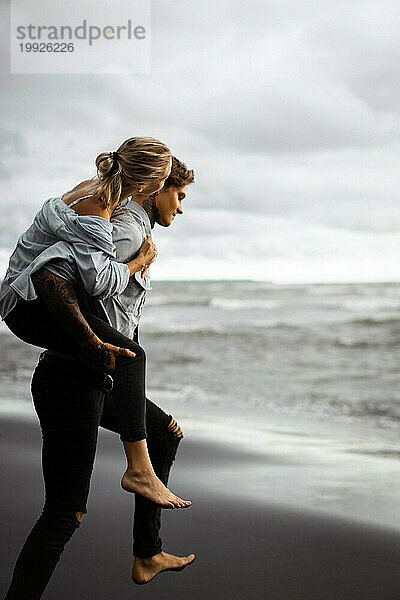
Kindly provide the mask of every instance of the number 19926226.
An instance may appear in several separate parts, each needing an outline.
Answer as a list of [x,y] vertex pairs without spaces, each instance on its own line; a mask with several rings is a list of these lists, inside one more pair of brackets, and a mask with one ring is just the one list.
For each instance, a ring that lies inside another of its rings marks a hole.
[[65,42],[61,43],[58,42],[54,43],[49,42],[47,43],[43,42],[39,43],[35,42],[33,43],[27,42],[18,44],[21,52],[74,52],[74,45],[72,42],[68,43]]

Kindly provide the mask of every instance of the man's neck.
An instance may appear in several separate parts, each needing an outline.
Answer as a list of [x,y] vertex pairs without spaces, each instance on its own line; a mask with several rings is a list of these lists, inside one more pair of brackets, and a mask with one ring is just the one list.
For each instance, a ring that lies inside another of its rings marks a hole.
[[158,209],[156,205],[156,201],[155,196],[147,196],[139,194],[131,195],[132,202],[133,201],[140,205],[145,211],[149,217],[151,229],[153,229],[156,222],[159,217]]

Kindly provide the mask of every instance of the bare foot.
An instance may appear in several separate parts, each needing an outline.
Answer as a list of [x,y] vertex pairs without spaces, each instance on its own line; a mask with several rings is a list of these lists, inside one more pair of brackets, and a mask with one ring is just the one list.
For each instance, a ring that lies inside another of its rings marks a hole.
[[184,557],[180,557],[163,552],[148,558],[135,557],[132,570],[132,578],[135,583],[140,585],[148,583],[159,573],[165,571],[180,571],[195,560],[195,555],[191,554]]
[[127,469],[124,474],[121,481],[121,486],[126,492],[137,493],[152,501],[162,508],[186,508],[191,505],[191,501],[184,500],[178,497],[166,488],[154,472],[140,473]]

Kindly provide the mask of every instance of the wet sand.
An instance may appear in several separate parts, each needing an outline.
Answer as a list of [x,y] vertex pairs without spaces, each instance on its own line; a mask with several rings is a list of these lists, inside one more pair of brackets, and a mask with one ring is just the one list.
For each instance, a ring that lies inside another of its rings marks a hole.
[[[400,595],[400,533],[398,529],[298,508],[279,502],[260,501],[236,492],[234,485],[230,489],[215,475],[233,464],[244,478],[249,464],[256,468],[257,458],[237,447],[215,443],[187,433],[179,449],[170,482],[171,489],[194,502],[189,510],[164,511],[162,534],[165,551],[178,554],[196,553],[196,562],[181,572],[160,574],[151,584],[139,587],[131,582],[131,531],[133,498],[118,487],[124,462],[123,453],[117,436],[101,430],[88,507],[82,526],[69,543],[44,596],[45,600],[85,600],[93,597],[99,600],[127,600],[138,596],[155,600],[189,599],[350,600],[393,600]],[[16,557],[25,538],[41,510],[43,491],[40,463],[40,430],[36,421],[2,417],[0,421],[0,511],[1,566],[0,571],[0,596],[4,596]]]

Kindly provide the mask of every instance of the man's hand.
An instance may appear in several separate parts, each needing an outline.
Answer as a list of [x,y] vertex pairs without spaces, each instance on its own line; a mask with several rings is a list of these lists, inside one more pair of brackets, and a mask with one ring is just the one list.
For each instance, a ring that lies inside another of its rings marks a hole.
[[37,293],[42,299],[55,317],[77,342],[90,366],[98,370],[105,370],[111,374],[114,370],[117,356],[136,356],[133,352],[127,349],[119,348],[111,344],[102,342],[92,330],[80,310],[73,285],[69,282],[49,272],[47,268],[43,267],[31,276]]
[[116,360],[118,356],[136,357],[136,354],[128,349],[117,347],[109,343],[102,342],[97,336],[95,336],[86,344],[81,346],[87,361],[92,368],[99,370],[106,370],[107,373],[114,373]]

